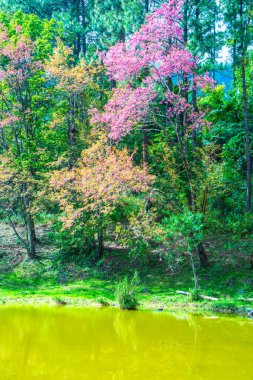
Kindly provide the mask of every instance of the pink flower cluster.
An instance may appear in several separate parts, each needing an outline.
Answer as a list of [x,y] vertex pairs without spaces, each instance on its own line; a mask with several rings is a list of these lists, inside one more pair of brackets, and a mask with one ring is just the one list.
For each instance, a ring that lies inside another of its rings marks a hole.
[[[179,25],[183,0],[169,0],[147,17],[146,22],[139,31],[135,32],[127,42],[117,44],[106,53],[102,54],[101,58],[107,67],[108,75],[122,85],[114,90],[111,98],[100,115],[97,110],[93,110],[93,116],[91,122],[95,124],[101,124],[108,129],[110,138],[118,140],[130,132],[133,126],[144,121],[148,114],[151,102],[157,97],[161,96],[161,88],[166,99],[167,109],[167,116],[171,118],[184,112],[189,121],[194,129],[204,117],[194,115],[193,107],[187,103],[185,95],[188,92],[198,88],[202,89],[208,86],[212,88],[215,82],[206,74],[202,76],[195,76],[196,60],[185,47],[182,40],[182,31]],[[175,94],[169,89],[168,78],[173,78],[173,82],[177,84],[180,93]],[[136,79],[142,80],[142,84],[135,88]]]
[[125,87],[120,87],[113,90],[113,95],[105,107],[103,113],[99,114],[97,110],[93,108],[91,122],[94,124],[100,124],[109,127],[109,136],[111,139],[118,140],[130,132],[133,126],[143,121],[147,116],[149,104],[155,97],[155,93],[152,88],[148,85],[145,87],[137,87],[135,90],[130,84]]
[[210,88],[214,88],[216,81],[212,78],[209,75],[209,73],[205,73],[204,76],[195,76],[194,78],[194,82],[195,86],[201,89],[203,89],[207,87],[208,85]]
[[190,106],[183,97],[170,91],[167,91],[166,96],[166,98],[168,106],[167,111],[167,115],[168,117],[172,117],[176,115],[178,115],[186,111]]
[[0,57],[7,58],[8,62],[0,70],[0,80],[7,80],[11,86],[20,85],[33,73],[38,70],[42,69],[42,63],[38,61],[35,62],[34,55],[34,50],[36,45],[30,40],[25,38],[21,33],[21,28],[17,28],[18,35],[18,39],[16,42],[11,40],[8,36],[6,31],[3,29],[0,34]]
[[182,1],[175,0],[171,0],[154,11],[154,13],[146,18],[146,23],[141,27],[140,31],[135,32],[129,41],[125,43],[119,43],[112,47],[104,58],[104,62],[108,69],[108,75],[118,81],[122,81],[130,79],[133,75],[137,75],[143,68],[154,67],[154,74],[159,77],[164,75],[169,76],[179,70],[186,72],[190,72],[194,64],[190,53],[185,50],[181,41],[181,30],[178,23],[181,17],[181,13]]

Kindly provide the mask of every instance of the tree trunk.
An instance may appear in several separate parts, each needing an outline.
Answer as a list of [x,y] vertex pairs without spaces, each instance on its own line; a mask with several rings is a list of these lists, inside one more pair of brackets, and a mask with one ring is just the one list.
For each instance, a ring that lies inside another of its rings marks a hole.
[[216,16],[214,17],[213,30],[213,50],[210,51],[212,51],[212,55],[211,59],[213,66],[213,78],[215,81],[216,75],[215,71],[216,55]]
[[148,163],[148,156],[147,145],[148,141],[147,132],[145,128],[145,126],[143,126],[142,131],[142,149],[143,163],[144,165]]
[[[192,93],[192,103],[194,111],[194,112],[198,112],[197,99],[197,93],[196,88],[193,88]],[[197,147],[197,136],[196,129],[194,129],[192,130],[192,134],[193,150],[195,154]]]
[[245,60],[247,51],[247,30],[246,21],[243,16],[243,1],[241,0],[240,3],[239,14],[240,12],[240,30],[241,44],[240,48],[241,54],[241,77],[242,81],[243,101],[244,124],[245,132],[245,144],[246,156],[247,168],[246,170],[247,182],[246,209],[247,213],[251,211],[251,154],[250,148],[249,127],[249,119],[248,102],[248,98],[246,78]]
[[71,94],[69,97],[68,108],[68,130],[67,132],[68,136],[68,140],[70,151],[70,155],[69,168],[72,168],[76,160],[76,150],[77,130],[76,126],[75,113],[76,109],[75,95]]
[[31,215],[29,214],[27,217],[26,227],[27,227],[28,248],[28,254],[30,259],[34,259],[36,256],[36,247],[35,243],[36,239],[35,228],[33,219]]
[[251,184],[251,153],[250,149],[249,130],[249,120],[248,107],[248,103],[247,86],[246,81],[245,64],[244,57],[242,57],[242,65],[241,67],[242,71],[242,75],[243,97],[243,104],[244,116],[245,138],[246,155],[247,167],[247,186],[246,207],[246,211],[249,212],[251,211],[251,191],[252,193]]
[[188,19],[189,21],[188,10],[189,6],[188,1],[185,1],[184,5],[183,14],[183,39],[185,47],[188,42]]
[[145,0],[145,12],[148,13],[149,11],[149,0]]
[[206,251],[203,243],[202,242],[198,244],[197,249],[198,254],[200,262],[201,267],[205,267],[204,268],[208,267],[208,259]]
[[83,31],[82,34],[82,41],[81,48],[83,55],[86,55],[87,50],[86,33],[85,35],[84,31],[86,27],[86,16],[85,1],[83,0],[81,0],[81,22]]
[[102,258],[104,250],[104,238],[103,229],[101,228],[99,228],[97,234],[98,241],[97,254],[97,260],[100,260]]
[[114,89],[115,87],[116,89],[116,81],[113,79],[111,79],[110,82],[110,90]]

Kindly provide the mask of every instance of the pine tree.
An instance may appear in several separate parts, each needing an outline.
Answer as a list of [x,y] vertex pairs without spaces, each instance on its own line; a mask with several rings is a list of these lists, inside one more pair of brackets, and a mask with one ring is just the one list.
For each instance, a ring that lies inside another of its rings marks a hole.
[[251,182],[252,172],[252,153],[250,147],[251,144],[250,139],[250,131],[249,108],[248,99],[249,101],[248,86],[246,78],[246,62],[250,45],[252,44],[253,38],[253,20],[252,16],[253,12],[253,5],[251,0],[224,0],[223,6],[224,18],[227,28],[226,27],[227,43],[232,51],[233,69],[234,85],[236,85],[239,77],[242,87],[242,101],[243,107],[242,107],[245,136],[245,149],[247,165],[246,173],[247,179],[247,184],[246,207],[247,212],[251,212],[251,206],[252,186]]

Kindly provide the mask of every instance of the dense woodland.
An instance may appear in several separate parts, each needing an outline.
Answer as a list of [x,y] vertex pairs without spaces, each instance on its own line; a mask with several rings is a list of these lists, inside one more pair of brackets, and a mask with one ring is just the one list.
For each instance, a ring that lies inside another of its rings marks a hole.
[[[1,0],[0,6],[0,217],[11,229],[31,260],[39,259],[39,241],[37,231],[42,223],[46,226],[55,247],[66,255],[85,255],[101,261],[108,246],[129,248],[130,254],[137,256],[152,253],[172,271],[187,262],[193,271],[197,287],[199,267],[208,268],[212,252],[206,248],[210,238],[223,237],[228,242],[238,238],[252,241],[253,225],[252,202],[253,102],[253,0],[87,0]],[[248,250],[243,259],[249,263],[253,261]]]

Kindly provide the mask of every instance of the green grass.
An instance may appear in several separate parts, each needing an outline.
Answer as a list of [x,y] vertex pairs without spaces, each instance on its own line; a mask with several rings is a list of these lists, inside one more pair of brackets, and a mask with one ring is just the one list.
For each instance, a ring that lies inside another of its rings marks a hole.
[[226,243],[226,237],[222,236],[209,239],[208,245],[209,249],[210,265],[208,269],[199,271],[199,279],[200,293],[221,299],[215,302],[203,300],[192,303],[187,296],[177,294],[175,290],[189,291],[193,286],[193,281],[190,266],[186,265],[176,273],[170,273],[165,262],[159,261],[155,255],[132,257],[124,250],[108,250],[101,261],[96,263],[84,256],[68,257],[68,255],[62,255],[42,237],[39,249],[39,260],[33,262],[26,260],[21,247],[8,235],[0,246],[0,301],[5,302],[51,302],[56,303],[60,300],[69,304],[92,304],[101,305],[103,300],[113,305],[115,301],[115,291],[118,281],[126,275],[131,276],[137,271],[141,282],[137,293],[142,309],[181,309],[195,311],[219,311],[246,314],[247,309],[253,308],[252,302],[242,300],[253,298],[253,280],[251,264],[243,258],[248,256],[252,248],[252,240],[234,241]]
[[[177,289],[188,291],[192,284],[191,274],[187,269],[174,276],[164,274],[162,268],[153,268],[152,274],[146,275],[147,268],[141,266],[136,264],[134,268],[124,267],[118,273],[94,269],[95,274],[90,273],[80,280],[69,279],[64,283],[60,283],[54,278],[48,278],[48,272],[46,278],[41,274],[37,277],[27,278],[21,277],[14,272],[0,275],[0,299],[6,302],[53,302],[58,299],[66,301],[69,304],[83,304],[96,303],[101,304],[98,299],[106,299],[113,305],[115,289],[118,279],[122,277],[124,273],[129,273],[135,269],[139,270],[141,284],[139,287],[138,297],[141,304],[141,308],[148,309],[181,309],[195,311],[219,311],[245,314],[248,308],[252,308],[253,304],[250,302],[241,301],[243,297],[248,298],[252,298],[252,288],[245,288],[245,278],[248,274],[242,271],[238,273],[231,272],[230,274],[226,273],[226,279],[215,267],[211,267],[199,276],[199,280],[202,294],[215,296],[221,299],[217,302],[207,301],[192,302],[185,296],[176,294]],[[233,288],[227,285],[231,278],[236,280],[236,284]],[[116,254],[114,258],[115,261],[120,259]]]

